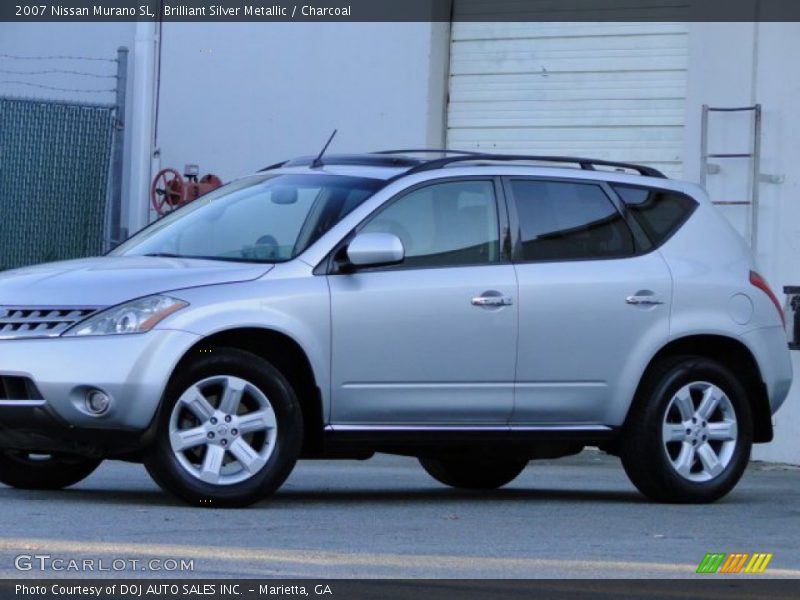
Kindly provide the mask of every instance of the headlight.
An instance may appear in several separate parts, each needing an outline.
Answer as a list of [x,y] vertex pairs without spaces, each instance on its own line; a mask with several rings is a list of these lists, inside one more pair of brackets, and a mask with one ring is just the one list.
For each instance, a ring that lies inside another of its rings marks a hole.
[[78,336],[141,333],[149,331],[165,318],[188,305],[186,302],[166,296],[152,296],[132,301],[100,312],[77,324],[63,334],[63,336]]

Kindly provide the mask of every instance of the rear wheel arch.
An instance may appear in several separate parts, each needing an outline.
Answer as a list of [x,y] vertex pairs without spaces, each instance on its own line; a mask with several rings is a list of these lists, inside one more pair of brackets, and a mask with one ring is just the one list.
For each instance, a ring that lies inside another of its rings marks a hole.
[[304,426],[303,457],[314,457],[322,454],[324,432],[322,398],[317,382],[317,378],[307,354],[300,344],[290,336],[272,329],[260,328],[236,328],[215,333],[195,343],[181,358],[173,371],[173,376],[188,362],[196,358],[199,354],[212,351],[216,348],[233,348],[247,351],[264,359],[278,369],[291,385],[301,406]]
[[687,336],[671,341],[654,355],[643,372],[631,403],[631,409],[634,401],[651,372],[670,358],[690,355],[708,358],[719,362],[734,372],[746,391],[753,419],[753,441],[757,443],[771,441],[773,437],[772,417],[768,396],[757,361],[752,353],[744,343],[731,337],[710,334]]

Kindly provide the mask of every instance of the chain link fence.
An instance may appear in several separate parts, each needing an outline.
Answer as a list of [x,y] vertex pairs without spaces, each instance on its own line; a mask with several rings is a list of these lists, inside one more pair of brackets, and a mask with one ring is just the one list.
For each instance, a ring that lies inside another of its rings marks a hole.
[[[27,56],[0,53],[0,270],[44,262],[100,254],[119,235],[121,203],[120,199],[127,63],[128,49],[121,46],[116,58],[53,55]],[[35,97],[37,89],[48,95],[56,98]],[[94,101],[95,97],[108,98],[108,102]]]

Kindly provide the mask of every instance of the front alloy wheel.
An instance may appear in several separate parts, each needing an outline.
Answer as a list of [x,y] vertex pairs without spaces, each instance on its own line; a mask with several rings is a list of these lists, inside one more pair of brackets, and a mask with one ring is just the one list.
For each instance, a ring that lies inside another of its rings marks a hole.
[[219,507],[249,505],[269,495],[281,485],[295,464],[302,440],[302,418],[299,405],[290,385],[280,372],[259,357],[239,350],[222,348],[201,354],[175,375],[166,395],[155,442],[145,458],[145,464],[154,479],[166,490],[194,504]]
[[187,473],[207,483],[215,485],[229,485],[245,481],[262,469],[273,452],[278,434],[276,418],[271,405],[265,394],[253,384],[241,378],[226,375],[207,378],[192,386],[183,393],[172,410],[169,426],[170,443],[175,457]]

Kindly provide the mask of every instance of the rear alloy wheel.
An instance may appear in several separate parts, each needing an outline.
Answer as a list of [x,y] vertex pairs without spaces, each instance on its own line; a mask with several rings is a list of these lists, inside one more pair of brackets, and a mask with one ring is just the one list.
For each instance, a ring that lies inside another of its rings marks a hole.
[[511,458],[479,458],[420,458],[419,461],[426,472],[439,482],[452,487],[464,489],[486,490],[499,488],[511,482],[519,475],[529,462],[527,459]]
[[288,381],[271,365],[257,356],[234,349],[221,349],[202,356],[189,365],[170,386],[154,445],[146,456],[145,465],[155,480],[165,489],[191,503],[211,507],[245,506],[261,500],[277,489],[290,473],[297,459],[302,438],[302,420],[299,405]]
[[86,478],[101,464],[101,460],[62,454],[41,454],[15,450],[0,451],[0,482],[9,486],[22,489],[39,490],[56,490],[74,485]]
[[681,357],[664,363],[656,368],[643,385],[626,425],[621,454],[623,465],[631,480],[642,493],[657,501],[692,503],[711,502],[727,494],[738,482],[748,462],[752,443],[752,421],[750,408],[742,385],[728,369],[712,360],[698,357]]
[[719,387],[704,381],[695,381],[684,386],[671,398],[664,416],[662,436],[662,443],[674,470],[687,480],[695,482],[711,481],[725,470],[731,461],[735,450],[738,435],[736,414],[729,397]]

